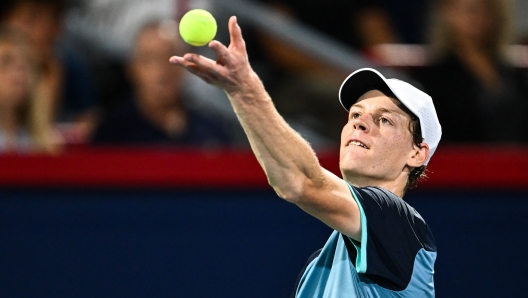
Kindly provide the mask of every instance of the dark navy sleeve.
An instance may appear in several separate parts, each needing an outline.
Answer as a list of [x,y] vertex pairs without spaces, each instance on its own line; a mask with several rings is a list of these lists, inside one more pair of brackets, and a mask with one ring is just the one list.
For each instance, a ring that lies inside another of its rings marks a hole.
[[396,195],[384,189],[376,187],[368,187],[362,188],[350,187],[354,197],[359,204],[361,216],[362,232],[361,243],[345,237],[348,242],[353,245],[347,245],[350,255],[356,255],[355,267],[358,272],[382,287],[397,291],[405,289],[411,280],[415,259],[420,249],[424,249],[428,251],[436,251],[435,241],[426,223],[417,211]]

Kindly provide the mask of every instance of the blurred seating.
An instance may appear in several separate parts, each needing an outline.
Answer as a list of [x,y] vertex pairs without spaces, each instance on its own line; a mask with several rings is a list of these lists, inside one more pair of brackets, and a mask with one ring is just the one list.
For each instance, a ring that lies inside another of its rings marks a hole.
[[[261,76],[280,113],[287,118],[294,120],[327,138],[327,146],[339,143],[340,133],[346,117],[337,99],[337,93],[342,82],[349,73],[336,69],[296,47],[283,41],[275,36],[256,29],[247,39],[255,44],[248,50],[256,70]],[[382,43],[393,43],[398,41],[398,35],[394,30],[388,13],[379,1],[313,1],[308,5],[303,1],[290,0],[282,1],[261,0],[286,16],[297,20],[306,27],[325,34],[342,44],[361,52],[369,58],[372,46]]]
[[[79,0],[75,6],[69,10],[66,16],[65,25],[68,37],[74,43],[75,47],[83,52],[89,59],[95,70],[97,83],[100,89],[102,110],[103,114],[110,113],[119,107],[124,99],[130,94],[132,87],[128,78],[128,66],[132,53],[135,34],[146,23],[153,20],[170,19],[177,20],[190,9],[198,8],[210,10],[215,16],[219,25],[218,39],[225,43],[227,18],[216,12],[214,2],[207,0],[124,0],[102,1]],[[210,118],[227,123],[229,135],[235,146],[245,148],[249,146],[247,139],[223,91],[202,81],[194,76],[185,76],[181,92],[185,94],[186,105],[196,110],[200,110]],[[213,58],[214,54],[206,47],[193,47],[188,50]]]
[[27,35],[29,40],[36,49],[36,62],[42,71],[41,92],[47,92],[49,97],[53,101],[51,115],[54,122],[72,123],[64,134],[67,142],[85,142],[89,140],[97,121],[97,109],[98,99],[90,68],[78,54],[64,44],[59,44],[58,41],[62,31],[63,14],[66,9],[66,0],[6,0],[3,6],[2,17],[1,21],[5,26],[19,30]]
[[[494,50],[505,44],[504,39],[511,16],[500,4],[502,0],[433,1],[433,39],[432,46],[427,48],[402,46],[405,56],[380,53],[379,48],[395,48],[396,42],[420,39],[415,36],[410,39],[401,35],[404,11],[412,11],[408,6],[395,9],[395,5],[382,1],[350,3],[346,1],[317,2],[307,6],[301,1],[241,1],[247,4],[265,3],[316,32],[321,32],[349,48],[364,54],[363,58],[371,64],[416,66],[408,71],[435,98],[444,130],[444,142],[527,142],[526,124],[521,114],[528,110],[525,71],[512,68],[500,50]],[[52,50],[58,39],[61,19],[66,7],[62,0],[10,0],[2,3],[2,23],[30,32],[30,39],[43,50],[38,51],[44,71],[43,90],[56,99],[51,114],[53,121],[64,122],[59,126],[67,142],[85,142],[89,140],[99,117],[94,84],[82,63],[63,63],[71,48],[69,42],[72,38],[75,51],[80,49],[97,71],[97,84],[105,97],[101,103],[106,122],[127,103],[134,102],[137,85],[131,86],[128,65],[132,54],[130,50],[134,32],[146,21],[154,19],[176,19],[189,9],[198,7],[212,10],[219,23],[219,40],[229,43],[222,25],[232,13],[228,8],[241,2],[216,4],[207,0],[105,1],[73,1],[78,4],[68,12],[65,24],[67,34],[57,52]],[[308,139],[316,149],[336,145],[345,115],[337,100],[337,91],[342,81],[349,73],[335,67],[274,35],[257,27],[245,26],[241,17],[251,63],[265,83],[280,112],[292,126]],[[185,77],[180,92],[189,111],[197,111],[226,124],[229,143],[248,144],[223,93],[191,77]],[[467,47],[457,44],[462,40],[473,40],[464,26],[475,28],[481,26],[486,46],[466,51]],[[510,47],[510,51],[522,62],[523,48]],[[190,50],[214,58],[214,53],[204,48]],[[27,19],[34,19],[38,30],[30,30],[31,26]],[[487,20],[494,25],[482,24],[478,18]],[[499,121],[509,128],[506,132],[500,128]],[[479,8],[463,8],[466,2]],[[464,11],[470,11],[472,15],[464,20]],[[486,26],[494,29],[485,34]],[[407,22],[416,23],[417,18]],[[70,105],[68,98],[74,98]],[[102,142],[99,134],[97,142]]]
[[182,55],[189,51],[190,47],[179,38],[177,24],[174,20],[148,22],[140,29],[136,37],[131,58],[127,65],[128,73],[133,88],[132,92],[117,109],[109,114],[97,130],[94,139],[95,144],[165,144],[210,147],[225,146],[230,144],[230,137],[225,125],[218,119],[208,117],[199,110],[193,109],[186,103],[191,100],[182,91],[184,79],[188,74],[182,68],[176,67],[168,63],[168,57],[175,55]]
[[528,80],[525,69],[514,68],[508,60],[506,46],[511,40],[511,25],[514,15],[508,10],[510,1],[498,0],[436,0],[432,6],[430,33],[431,66],[413,71],[414,78],[421,82],[426,92],[432,96],[443,128],[442,142],[456,142],[519,143],[528,141],[528,124],[526,114],[528,110]]

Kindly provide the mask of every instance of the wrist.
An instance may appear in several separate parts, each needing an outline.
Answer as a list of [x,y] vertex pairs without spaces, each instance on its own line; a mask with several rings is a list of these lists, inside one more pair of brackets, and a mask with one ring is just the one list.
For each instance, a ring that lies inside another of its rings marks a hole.
[[225,91],[228,97],[233,104],[257,104],[260,102],[270,102],[271,100],[264,87],[262,82],[256,73],[251,71],[244,81],[235,88],[229,91]]

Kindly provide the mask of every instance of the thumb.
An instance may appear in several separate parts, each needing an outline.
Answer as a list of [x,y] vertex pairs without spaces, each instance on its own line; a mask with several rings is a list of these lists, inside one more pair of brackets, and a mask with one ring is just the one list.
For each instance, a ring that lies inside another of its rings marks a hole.
[[228,26],[229,28],[231,43],[230,42],[230,47],[234,47],[243,51],[245,51],[245,42],[242,36],[241,28],[238,24],[236,16],[232,16],[229,20]]

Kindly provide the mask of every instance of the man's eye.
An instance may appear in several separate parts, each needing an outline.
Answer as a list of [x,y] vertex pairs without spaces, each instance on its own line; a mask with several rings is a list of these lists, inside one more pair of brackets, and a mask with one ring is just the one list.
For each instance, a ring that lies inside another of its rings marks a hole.
[[389,120],[387,118],[381,117],[380,119],[381,123],[386,124],[391,124]]
[[353,119],[355,119],[359,118],[359,113],[353,113],[352,116]]

